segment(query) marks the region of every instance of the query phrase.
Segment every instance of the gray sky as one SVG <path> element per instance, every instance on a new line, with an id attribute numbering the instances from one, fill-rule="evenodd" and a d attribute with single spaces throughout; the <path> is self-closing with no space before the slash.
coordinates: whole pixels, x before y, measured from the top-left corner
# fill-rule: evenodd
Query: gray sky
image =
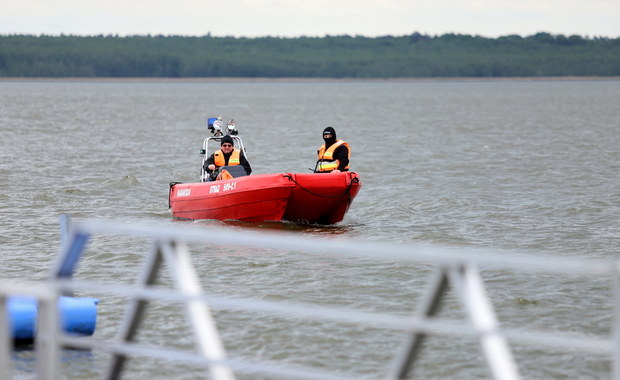
<path id="1" fill-rule="evenodd" d="M 384 35 L 405 35 L 417 32 L 433 35 L 448 33 L 472 34 L 493 37 L 511 34 L 530 35 L 539 32 L 570 35 L 620 37 L 620 0 L 216 0 L 6 0 L 0 0 L 0 34 L 66 34 L 85 35 L 110 34 L 127 35 L 142 34 L 185 35 L 244 36 L 248 37 L 267 36 L 294 37 L 302 36 L 349 35 L 379 36 Z"/>

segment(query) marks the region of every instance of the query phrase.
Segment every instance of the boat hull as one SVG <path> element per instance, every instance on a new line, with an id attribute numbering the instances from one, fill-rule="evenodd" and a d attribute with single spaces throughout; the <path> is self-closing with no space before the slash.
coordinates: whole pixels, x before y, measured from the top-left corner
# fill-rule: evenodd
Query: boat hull
<path id="1" fill-rule="evenodd" d="M 361 182 L 357 173 L 353 172 L 341 172 L 337 173 L 323 173 L 289 174 L 296 186 L 293 190 L 284 213 L 284 219 L 298 223 L 317 224 L 334 224 L 342 221 L 352 202 L 361 188 Z"/>
<path id="2" fill-rule="evenodd" d="M 289 173 L 283 174 L 264 174 L 240 177 L 227 180 L 198 183 L 172 183 L 170 188 L 169 203 L 173 217 L 181 219 L 201 219 L 238 220 L 252 222 L 289 220 L 296 223 L 311 224 L 333 224 L 342 221 L 351 203 L 361 188 L 361 183 L 357 174 L 353 172 L 320 174 L 316 173 L 300 174 Z"/>
<path id="3" fill-rule="evenodd" d="M 171 184 L 169 202 L 173 217 L 183 219 L 201 219 L 238 220 L 251 222 L 266 221 L 281 221 L 294 184 L 283 174 L 264 174 L 260 175 L 246 176 L 220 181 L 197 183 L 185 183 Z"/>

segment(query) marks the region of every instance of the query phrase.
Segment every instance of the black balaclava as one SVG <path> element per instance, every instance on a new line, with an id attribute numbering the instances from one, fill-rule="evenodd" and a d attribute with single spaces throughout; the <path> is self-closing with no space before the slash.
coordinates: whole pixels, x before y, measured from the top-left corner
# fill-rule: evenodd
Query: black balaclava
<path id="1" fill-rule="evenodd" d="M 221 145 L 228 143 L 234 146 L 234 142 L 231 136 L 227 135 L 221 139 Z"/>
<path id="2" fill-rule="evenodd" d="M 331 137 L 329 138 L 322 137 L 324 138 L 326 148 L 330 146 L 336 142 L 336 133 L 334 128 L 330 126 L 329 126 L 324 129 L 323 134 L 324 135 L 327 133 L 331 133 Z"/>

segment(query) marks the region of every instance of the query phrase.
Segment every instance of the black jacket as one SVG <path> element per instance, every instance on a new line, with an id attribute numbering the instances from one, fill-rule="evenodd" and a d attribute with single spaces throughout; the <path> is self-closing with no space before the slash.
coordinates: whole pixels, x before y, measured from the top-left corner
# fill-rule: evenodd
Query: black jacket
<path id="1" fill-rule="evenodd" d="M 345 145 L 341 145 L 334 151 L 333 158 L 339 160 L 339 165 L 337 169 L 341 171 L 345 171 L 348 169 L 344 169 L 348 166 L 349 162 L 348 153 L 349 155 L 348 149 Z"/>

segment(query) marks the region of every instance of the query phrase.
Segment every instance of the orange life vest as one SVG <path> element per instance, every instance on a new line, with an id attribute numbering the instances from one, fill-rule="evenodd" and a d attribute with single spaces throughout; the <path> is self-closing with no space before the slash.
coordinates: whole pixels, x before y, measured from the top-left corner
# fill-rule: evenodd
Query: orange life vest
<path id="1" fill-rule="evenodd" d="M 214 164 L 216 167 L 240 165 L 240 150 L 238 149 L 233 149 L 233 150 L 230 157 L 229 156 L 228 164 L 226 164 L 225 159 L 223 152 L 219 150 L 214 153 Z"/>
<path id="2" fill-rule="evenodd" d="M 216 180 L 224 180 L 233 179 L 234 177 L 225 169 L 223 169 L 221 173 L 220 172 L 216 178 Z"/>
<path id="3" fill-rule="evenodd" d="M 327 172 L 332 171 L 337 169 L 340 163 L 339 160 L 333 158 L 333 155 L 336 149 L 342 145 L 346 146 L 348 151 L 348 158 L 350 159 L 351 150 L 348 144 L 342 140 L 338 140 L 333 144 L 326 150 L 325 147 L 325 143 L 321 146 L 318 152 L 318 158 L 319 162 L 317 167 L 317 171 L 322 172 Z M 350 169 L 348 163 L 344 170 Z"/>

